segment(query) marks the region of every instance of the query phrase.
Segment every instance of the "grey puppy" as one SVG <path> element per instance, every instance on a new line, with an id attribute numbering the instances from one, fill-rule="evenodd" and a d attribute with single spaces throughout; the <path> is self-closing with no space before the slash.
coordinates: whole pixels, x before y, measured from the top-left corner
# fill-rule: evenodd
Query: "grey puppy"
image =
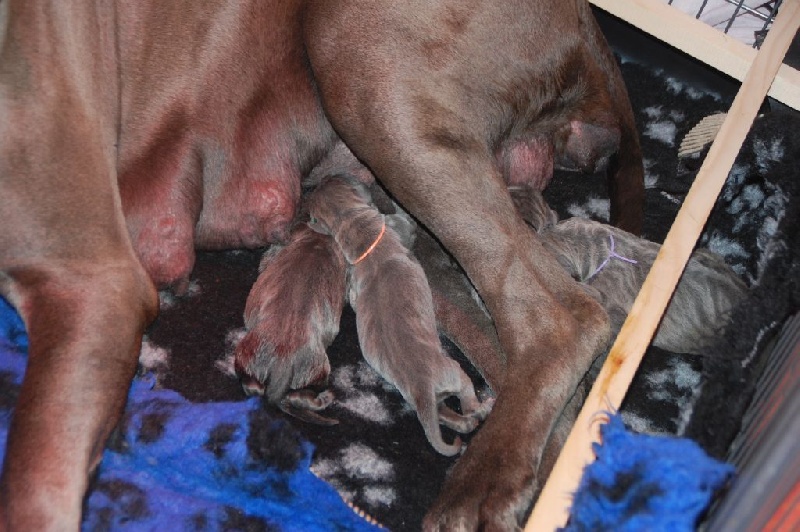
<path id="1" fill-rule="evenodd" d="M 338 175 L 325 178 L 308 199 L 309 225 L 318 232 L 332 235 L 350 265 L 349 301 L 356 313 L 358 336 L 363 356 L 380 375 L 399 390 L 403 397 L 414 409 L 429 441 L 440 454 L 451 456 L 461 450 L 461 439 L 457 436 L 451 445 L 444 442 L 439 425 L 444 425 L 462 434 L 470 433 L 489 413 L 493 400 L 479 401 L 472 382 L 456 361 L 445 354 L 439 339 L 430 288 L 422 268 L 403 244 L 395 230 L 387 225 L 382 214 L 371 203 L 371 197 L 365 186 L 353 178 Z M 444 404 L 445 398 L 457 396 L 463 414 L 457 413 Z"/>
<path id="2" fill-rule="evenodd" d="M 658 243 L 637 237 L 613 226 L 582 218 L 572 218 L 560 221 L 538 191 L 528 187 L 511 187 L 510 191 L 520 214 L 538 233 L 546 249 L 550 251 L 573 278 L 581 282 L 589 294 L 600 302 L 609 315 L 613 333 L 619 331 L 661 247 Z M 653 340 L 653 345 L 674 352 L 700 354 L 717 338 L 729 321 L 731 310 L 743 297 L 747 289 L 746 285 L 720 257 L 705 249 L 696 249 L 690 258 Z"/>

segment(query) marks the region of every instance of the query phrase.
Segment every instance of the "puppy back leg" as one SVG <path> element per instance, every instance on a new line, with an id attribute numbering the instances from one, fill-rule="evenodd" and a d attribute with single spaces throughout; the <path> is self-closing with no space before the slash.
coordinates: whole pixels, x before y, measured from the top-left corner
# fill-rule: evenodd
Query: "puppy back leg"
<path id="1" fill-rule="evenodd" d="M 499 393 L 505 372 L 506 359 L 498 340 L 494 325 L 488 313 L 476 299 L 473 287 L 460 269 L 452 263 L 441 246 L 426 229 L 417 231 L 413 252 L 423 268 L 430 283 L 438 327 L 448 339 L 453 342 L 477 369 L 495 394 Z"/>
<path id="2" fill-rule="evenodd" d="M 0 291 L 22 314 L 29 334 L 28 366 L 11 422 L 0 488 L 0 529 L 27 530 L 78 530 L 82 504 L 90 473 L 100 460 L 106 439 L 121 414 L 136 365 L 143 330 L 155 314 L 158 302 L 154 288 L 135 258 L 120 211 L 115 170 L 117 72 L 115 55 L 113 3 L 68 4 L 24 0 L 3 2 L 0 24 L 7 23 L 0 62 L 0 198 Z"/>

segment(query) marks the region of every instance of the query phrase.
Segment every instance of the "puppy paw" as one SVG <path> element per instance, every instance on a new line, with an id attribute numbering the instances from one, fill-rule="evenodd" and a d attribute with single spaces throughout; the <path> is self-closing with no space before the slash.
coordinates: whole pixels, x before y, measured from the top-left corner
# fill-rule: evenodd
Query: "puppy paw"
<path id="1" fill-rule="evenodd" d="M 244 391 L 249 395 L 266 395 L 271 403 L 278 405 L 285 399 L 296 404 L 305 403 L 305 407 L 317 410 L 327 407 L 333 399 L 331 394 L 314 394 L 306 389 L 312 386 L 325 384 L 331 369 L 326 352 L 303 348 L 283 354 L 286 349 L 276 349 L 268 332 L 257 328 L 247 332 L 237 345 L 234 354 L 234 368 L 242 383 Z"/>
<path id="2" fill-rule="evenodd" d="M 479 403 L 478 407 L 469 412 L 469 415 L 478 419 L 482 421 L 486 419 L 491 411 L 495 403 L 495 397 L 488 397 Z"/>
<path id="3" fill-rule="evenodd" d="M 446 427 L 461 434 L 468 434 L 475 430 L 479 424 L 481 420 L 471 415 L 459 414 L 444 404 L 439 405 L 438 415 L 439 413 L 439 422 Z"/>
<path id="4" fill-rule="evenodd" d="M 244 393 L 248 396 L 263 396 L 265 392 L 265 387 L 259 380 L 243 372 L 237 371 Z"/>
<path id="5" fill-rule="evenodd" d="M 528 186 L 511 186 L 509 191 L 518 213 L 536 232 L 541 232 L 558 224 L 558 218 L 556 212 L 552 209 L 548 205 L 540 192 Z"/>
<path id="6" fill-rule="evenodd" d="M 334 402 L 335 396 L 331 390 L 327 390 L 317 393 L 311 389 L 304 389 L 300 390 L 293 390 L 287 393 L 280 402 L 279 406 L 282 411 L 301 420 L 312 424 L 324 426 L 333 426 L 339 423 L 337 419 L 325 417 L 317 413 L 317 412 L 325 409 Z"/>
<path id="7" fill-rule="evenodd" d="M 463 414 L 458 413 L 443 403 L 439 404 L 439 419 L 441 424 L 461 434 L 467 434 L 473 432 L 488 416 L 494 404 L 494 398 L 490 397 L 481 402 L 473 401 L 474 404 L 466 404 L 462 401 L 462 408 Z"/>

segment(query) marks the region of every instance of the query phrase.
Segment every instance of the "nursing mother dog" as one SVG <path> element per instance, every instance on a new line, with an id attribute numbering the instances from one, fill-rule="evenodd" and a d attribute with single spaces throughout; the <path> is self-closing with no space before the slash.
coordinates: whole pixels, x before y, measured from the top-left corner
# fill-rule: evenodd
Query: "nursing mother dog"
<path id="1" fill-rule="evenodd" d="M 555 420 L 599 347 L 607 342 L 608 324 L 601 307 L 567 276 L 515 212 L 506 183 L 528 182 L 543 189 L 555 166 L 591 172 L 608 163 L 613 222 L 636 233 L 642 221 L 643 176 L 640 151 L 625 87 L 585 0 L 300 1 L 0 0 L 0 291 L 21 313 L 30 336 L 29 363 L 11 424 L 0 489 L 0 524 L 8 530 L 78 530 L 82 500 L 107 438 L 121 415 L 145 328 L 157 314 L 157 287 L 185 291 L 197 249 L 251 248 L 282 241 L 297 210 L 303 178 L 343 142 L 349 154 L 338 165 L 364 164 L 406 209 L 434 233 L 465 269 L 492 315 L 505 356 L 490 382 L 497 396 L 493 412 L 457 462 L 424 523 L 428 529 L 512 529 L 519 522 L 544 474 L 538 467 Z"/>

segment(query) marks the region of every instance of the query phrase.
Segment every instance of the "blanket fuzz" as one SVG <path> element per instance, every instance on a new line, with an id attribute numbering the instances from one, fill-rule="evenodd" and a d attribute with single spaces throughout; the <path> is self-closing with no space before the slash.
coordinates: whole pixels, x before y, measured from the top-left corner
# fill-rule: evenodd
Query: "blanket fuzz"
<path id="1" fill-rule="evenodd" d="M 613 530 L 622 532 L 646 530 L 651 531 L 689 532 L 695 530 L 700 517 L 707 508 L 713 495 L 733 474 L 733 467 L 709 457 L 696 443 L 688 439 L 636 434 L 626 430 L 622 418 L 614 414 L 601 428 L 602 443 L 592 445 L 597 459 L 585 469 L 578 491 L 574 497 L 570 520 L 564 532 L 578 532 L 598 530 Z"/>

